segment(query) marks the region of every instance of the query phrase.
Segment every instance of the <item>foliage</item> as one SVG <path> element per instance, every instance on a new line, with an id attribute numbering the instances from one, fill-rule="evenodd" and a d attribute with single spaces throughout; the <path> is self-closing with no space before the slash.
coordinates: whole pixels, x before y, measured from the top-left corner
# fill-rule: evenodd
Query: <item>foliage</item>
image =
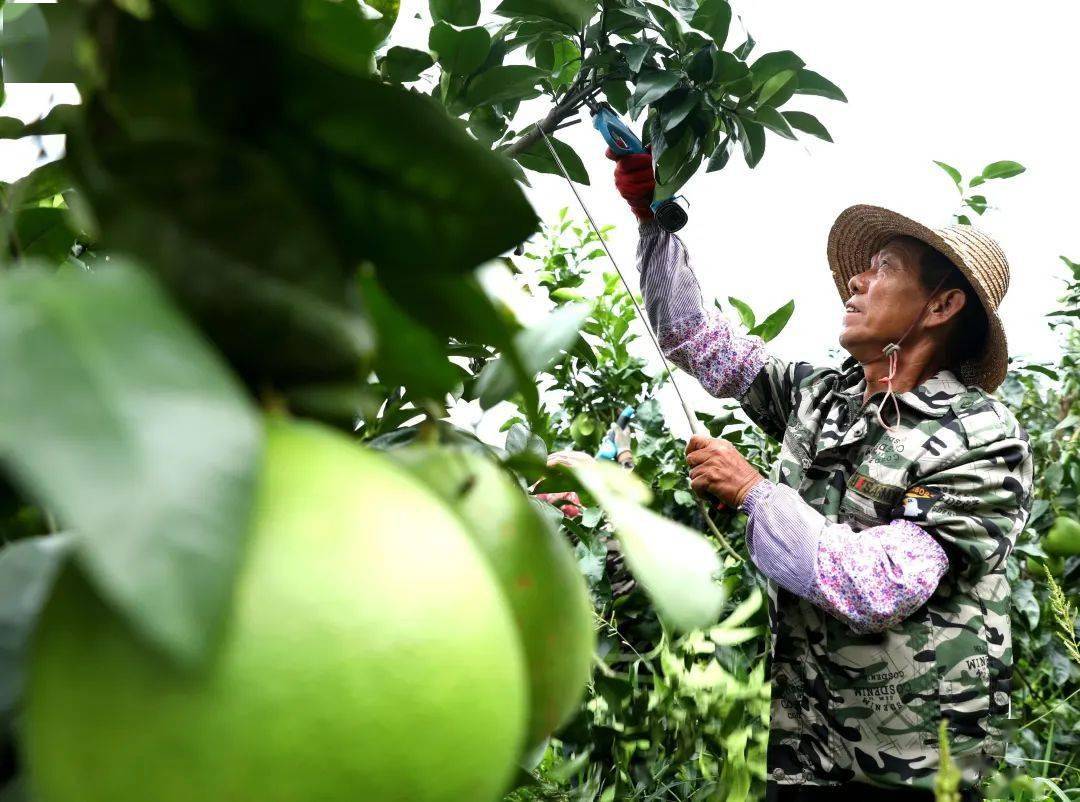
<path id="1" fill-rule="evenodd" d="M 760 578 L 747 561 L 727 557 L 722 571 L 728 595 L 721 624 L 680 637 L 668 632 L 627 568 L 600 509 L 587 505 L 579 519 L 563 519 L 563 527 L 576 542 L 580 565 L 592 588 L 600 632 L 599 665 L 578 717 L 554 739 L 534 769 L 531 782 L 510 797 L 515 800 L 730 799 L 758 798 L 763 788 L 769 695 L 764 673 L 764 613 Z M 551 392 L 533 430 L 549 449 L 571 449 L 594 454 L 609 423 L 628 405 L 635 406 L 635 472 L 652 490 L 651 508 L 666 517 L 704 528 L 688 487 L 683 442 L 670 434 L 658 400 L 668 377 L 653 374 L 641 354 L 641 325 L 632 300 L 615 274 L 602 271 L 595 235 L 567 218 L 564 210 L 557 224 L 546 226 L 518 263 L 520 283 L 538 293 L 545 291 L 556 306 L 594 292 L 599 299 L 583 329 L 587 347 L 574 350 L 549 368 Z M 763 468 L 772 461 L 777 449 L 732 408 L 717 417 L 703 416 L 709 429 L 737 444 L 750 459 Z M 719 527 L 735 543 L 746 521 L 740 513 L 712 511 Z M 528 422 L 517 416 L 505 424 L 511 433 Z"/>
<path id="2" fill-rule="evenodd" d="M 428 42 L 434 61 L 423 51 L 394 46 L 378 59 L 380 72 L 389 81 L 432 83 L 430 92 L 452 114 L 462 118 L 475 138 L 514 157 L 523 167 L 540 172 L 557 172 L 556 164 L 540 140 L 535 125 L 518 118 L 521 101 L 543 96 L 552 100 L 551 110 L 537 123 L 549 135 L 601 95 L 614 109 L 635 119 L 644 114 L 644 141 L 652 147 L 658 182 L 657 197 L 671 197 L 704 164 L 709 172 L 723 168 L 738 145 L 749 167 L 757 166 L 765 152 L 766 130 L 793 140 L 799 131 L 831 142 L 827 129 L 812 115 L 803 111 L 781 110 L 797 93 L 845 101 L 844 93 L 788 49 L 750 58 L 756 44 L 751 36 L 730 46 L 733 11 L 727 0 L 607 0 L 600 4 L 586 0 L 504 0 L 493 11 L 499 19 L 481 23 L 479 4 L 430 1 L 433 24 Z M 577 153 L 556 138 L 554 145 L 573 179 L 588 184 L 588 175 Z"/>
<path id="3" fill-rule="evenodd" d="M 951 178 L 962 199 L 962 211 L 953 214 L 955 220 L 958 224 L 971 225 L 971 220 L 966 212 L 969 211 L 979 216 L 983 215 L 990 207 L 985 194 L 968 194 L 975 188 L 991 180 L 1012 178 L 1025 172 L 1026 168 L 1015 161 L 1004 160 L 991 163 L 985 166 L 982 171 L 969 179 L 965 190 L 965 182 L 960 171 L 948 164 L 941 161 L 933 162 Z"/>

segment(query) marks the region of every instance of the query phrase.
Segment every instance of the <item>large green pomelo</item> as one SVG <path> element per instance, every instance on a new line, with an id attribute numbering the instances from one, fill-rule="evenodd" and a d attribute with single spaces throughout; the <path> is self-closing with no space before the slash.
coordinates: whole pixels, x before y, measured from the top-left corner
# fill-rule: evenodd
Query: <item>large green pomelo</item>
<path id="1" fill-rule="evenodd" d="M 1048 555 L 1071 556 L 1080 554 L 1080 522 L 1067 516 L 1058 516 L 1041 544 Z"/>
<path id="2" fill-rule="evenodd" d="M 518 624 L 528 665 L 531 706 L 528 729 L 528 745 L 535 745 L 558 728 L 575 710 L 590 676 L 595 639 L 591 601 L 571 548 L 533 507 L 520 488 L 490 460 L 467 450 L 429 446 L 415 446 L 392 452 L 393 456 L 451 504 L 496 572 Z"/>
<path id="3" fill-rule="evenodd" d="M 32 655 L 25 722 L 25 750 L 38 802 L 457 802 L 495 799 L 510 781 L 524 738 L 527 702 L 525 670 L 515 625 L 493 574 L 452 511 L 391 461 L 319 426 L 271 422 L 254 523 L 229 625 L 215 659 L 198 675 L 183 674 L 140 643 L 74 571 L 64 575 L 45 611 Z"/>

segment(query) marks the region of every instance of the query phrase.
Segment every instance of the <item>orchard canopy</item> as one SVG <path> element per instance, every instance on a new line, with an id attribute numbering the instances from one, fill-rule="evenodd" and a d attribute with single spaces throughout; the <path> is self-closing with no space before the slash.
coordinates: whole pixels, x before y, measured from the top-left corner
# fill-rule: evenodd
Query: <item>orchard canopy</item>
<path id="1" fill-rule="evenodd" d="M 645 325 L 594 231 L 576 210 L 534 209 L 522 188 L 535 173 L 560 173 L 552 148 L 572 181 L 589 182 L 582 159 L 558 132 L 604 102 L 639 134 L 652 154 L 659 201 L 739 157 L 754 168 L 776 137 L 831 139 L 824 121 L 798 108 L 804 95 L 846 101 L 843 91 L 793 50 L 761 52 L 727 0 L 501 0 L 432 0 L 427 8 L 345 0 L 85 0 L 32 5 L 0 1 L 0 95 L 12 83 L 75 82 L 81 100 L 28 121 L 0 114 L 0 139 L 64 136 L 63 155 L 0 185 L 0 794 L 0 802 L 390 800 L 758 800 L 764 792 L 769 716 L 764 581 L 747 560 L 743 513 L 703 507 L 690 492 L 683 442 L 672 436 L 656 395 L 669 379 L 638 356 Z M 1038 463 L 1033 514 L 1007 565 L 1014 590 L 1015 732 L 986 793 L 1007 800 L 1076 799 L 1080 778 L 1080 662 L 1072 607 L 1080 584 L 1077 306 L 1080 266 L 1066 258 L 1067 294 L 1049 322 L 1061 332 L 1060 356 L 1016 366 L 999 393 L 1029 432 Z M 694 418 L 764 472 L 779 449 L 733 408 Z M 549 468 L 550 452 L 597 452 L 623 407 L 634 407 L 634 473 L 597 459 Z M 1021 175 L 1019 163 L 999 160 L 969 178 L 940 163 L 961 194 L 960 224 L 988 211 L 987 182 Z M 480 276 L 495 261 L 510 269 L 514 292 L 543 304 L 546 317 L 524 326 Z M 770 341 L 797 311 L 794 302 L 762 316 L 735 297 L 724 306 L 743 328 Z M 511 409 L 496 444 L 452 423 L 449 408 Z M 427 43 L 396 39 L 397 16 L 421 17 Z M 569 515 L 535 493 L 574 493 Z M 946 758 L 939 778 L 943 796 L 957 787 Z"/>

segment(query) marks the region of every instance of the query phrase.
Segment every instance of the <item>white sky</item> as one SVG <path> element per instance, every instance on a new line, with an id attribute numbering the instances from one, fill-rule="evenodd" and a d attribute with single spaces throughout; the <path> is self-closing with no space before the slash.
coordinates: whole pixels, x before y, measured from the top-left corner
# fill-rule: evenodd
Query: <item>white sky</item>
<path id="1" fill-rule="evenodd" d="M 699 174 L 682 190 L 691 203 L 689 225 L 681 232 L 706 295 L 741 297 L 762 314 L 795 297 L 796 311 L 790 326 L 772 345 L 780 355 L 814 361 L 827 359 L 826 348 L 835 345 L 841 311 L 825 258 L 826 236 L 837 213 L 852 203 L 886 205 L 932 225 L 947 224 L 960 199 L 949 179 L 931 162 L 936 158 L 958 167 L 967 177 L 994 160 L 1011 159 L 1028 166 L 1025 175 L 982 187 L 995 208 L 976 223 L 998 238 L 1010 260 L 1014 277 L 1002 310 L 1013 354 L 1051 360 L 1057 349 L 1044 317 L 1062 288 L 1060 253 L 1080 260 L 1080 168 L 1075 38 L 1080 26 L 1080 5 L 1043 0 L 1022 5 L 988 0 L 911 0 L 903 4 L 832 0 L 806 3 L 789 0 L 735 1 L 734 6 L 759 44 L 755 54 L 789 48 L 846 91 L 848 105 L 799 96 L 789 106 L 815 112 L 833 134 L 835 145 L 810 138 L 796 144 L 770 134 L 764 160 L 754 171 L 748 170 L 737 152 L 721 173 Z M 603 157 L 603 144 L 587 122 L 559 134 L 582 155 L 593 182 L 581 191 L 601 223 L 617 223 L 612 249 L 624 270 L 632 274 L 636 233 L 633 220 L 611 185 L 612 164 Z M 530 196 L 540 215 L 548 220 L 574 199 L 560 177 L 533 175 Z M 26 117 L 42 111 L 56 88 L 12 85 L 1 113 Z M 427 11 L 425 2 L 406 0 L 391 42 L 423 47 L 427 27 L 413 15 Z M 25 172 L 37 152 L 36 144 L 0 142 L 0 180 Z M 540 116 L 545 108 L 537 101 L 522 110 L 522 123 Z M 737 24 L 732 25 L 732 42 L 741 38 Z"/>

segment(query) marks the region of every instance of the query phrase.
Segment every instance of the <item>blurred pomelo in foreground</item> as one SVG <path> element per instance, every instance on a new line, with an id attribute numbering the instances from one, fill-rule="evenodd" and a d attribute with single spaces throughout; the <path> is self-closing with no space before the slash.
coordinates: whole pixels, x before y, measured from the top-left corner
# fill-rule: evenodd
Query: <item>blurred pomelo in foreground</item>
<path id="1" fill-rule="evenodd" d="M 575 711 L 590 675 L 594 643 L 592 605 L 571 548 L 533 507 L 517 484 L 489 460 L 469 450 L 415 446 L 390 453 L 456 510 L 497 575 L 517 621 L 528 666 L 531 708 L 527 744 L 534 745 L 553 732 Z"/>
<path id="2" fill-rule="evenodd" d="M 527 705 L 525 671 L 515 624 L 490 568 L 450 510 L 389 460 L 317 426 L 270 422 L 256 515 L 228 629 L 216 657 L 199 675 L 183 674 L 143 646 L 72 571 L 63 576 L 44 614 L 32 657 L 24 740 L 36 799 L 42 802 L 295 802 L 305 800 L 384 802 L 487 802 L 496 798 L 510 781 L 523 740 Z"/>

